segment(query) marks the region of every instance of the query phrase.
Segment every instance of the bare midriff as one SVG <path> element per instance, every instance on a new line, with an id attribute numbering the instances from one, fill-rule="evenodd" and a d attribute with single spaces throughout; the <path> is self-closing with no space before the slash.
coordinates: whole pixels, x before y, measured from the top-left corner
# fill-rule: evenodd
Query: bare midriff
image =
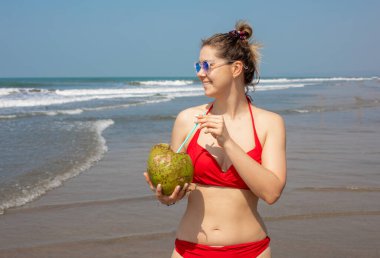
<path id="1" fill-rule="evenodd" d="M 194 190 L 189 194 L 187 208 L 177 230 L 177 238 L 186 241 L 213 246 L 222 246 L 238 244 L 258 241 L 263 239 L 267 236 L 265 226 L 260 216 L 257 211 L 258 198 L 250 190 L 200 185 L 198 184 Z"/>

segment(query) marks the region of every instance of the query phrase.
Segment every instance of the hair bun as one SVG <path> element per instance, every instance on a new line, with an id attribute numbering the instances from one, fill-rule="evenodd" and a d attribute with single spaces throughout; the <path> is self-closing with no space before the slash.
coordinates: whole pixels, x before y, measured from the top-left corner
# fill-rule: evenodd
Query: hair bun
<path id="1" fill-rule="evenodd" d="M 238 21 L 235 26 L 235 30 L 241 35 L 244 35 L 245 38 L 244 39 L 248 40 L 252 35 L 253 34 L 253 30 L 252 28 L 247 22 L 243 21 Z M 241 36 L 240 37 L 241 39 Z"/>
<path id="2" fill-rule="evenodd" d="M 235 38 L 238 39 L 242 40 L 246 40 L 248 37 L 248 33 L 244 31 L 242 31 L 232 30 L 234 31 L 230 31 L 229 34 L 230 35 Z"/>

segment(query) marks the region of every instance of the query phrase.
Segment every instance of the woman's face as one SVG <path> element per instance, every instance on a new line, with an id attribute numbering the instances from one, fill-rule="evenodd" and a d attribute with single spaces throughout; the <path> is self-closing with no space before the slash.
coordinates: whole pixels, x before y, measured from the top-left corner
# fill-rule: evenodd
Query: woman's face
<path id="1" fill-rule="evenodd" d="M 205 46 L 200 50 L 199 62 L 202 63 L 207 61 L 209 65 L 208 71 L 205 71 L 202 66 L 202 69 L 196 74 L 202 83 L 205 91 L 205 95 L 209 97 L 213 97 L 227 93 L 229 88 L 231 85 L 233 77 L 232 74 L 231 65 L 227 60 L 216 57 L 217 50 L 214 48 L 209 46 Z"/>

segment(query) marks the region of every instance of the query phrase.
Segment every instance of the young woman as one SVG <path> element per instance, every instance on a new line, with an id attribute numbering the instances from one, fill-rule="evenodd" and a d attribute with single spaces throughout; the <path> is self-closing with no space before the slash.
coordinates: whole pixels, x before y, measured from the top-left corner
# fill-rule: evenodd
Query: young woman
<path id="1" fill-rule="evenodd" d="M 269 204 L 275 203 L 281 194 L 286 182 L 285 129 L 283 120 L 279 115 L 257 107 L 251 101 L 247 94 L 247 88 L 257 76 L 259 56 L 257 44 L 250 43 L 249 39 L 252 35 L 252 28 L 246 22 L 237 22 L 235 30 L 227 33 L 216 34 L 202 42 L 199 59 L 195 66 L 198 77 L 202 83 L 206 96 L 215 99 L 210 103 L 189 108 L 179 113 L 174 124 L 171 142 L 171 148 L 176 152 L 196 122 L 199 126 L 183 150 L 190 154 L 194 167 L 194 178 L 193 183 L 182 188 L 178 186 L 171 196 L 162 196 L 160 184 L 155 190 L 145 173 L 146 179 L 160 202 L 169 205 L 181 200 L 189 191 L 187 209 L 179 225 L 172 257 L 270 257 L 269 237 L 265 226 L 257 210 L 258 199 L 262 199 Z"/>

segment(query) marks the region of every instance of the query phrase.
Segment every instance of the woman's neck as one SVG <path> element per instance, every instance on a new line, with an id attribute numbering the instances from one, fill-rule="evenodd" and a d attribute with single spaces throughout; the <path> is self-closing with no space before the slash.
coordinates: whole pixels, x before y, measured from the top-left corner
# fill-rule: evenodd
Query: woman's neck
<path id="1" fill-rule="evenodd" d="M 217 115 L 223 115 L 231 119 L 232 120 L 238 115 L 246 111 L 247 99 L 245 93 L 242 93 L 238 94 L 229 94 L 228 96 L 215 98 L 215 99 L 212 112 Z"/>

